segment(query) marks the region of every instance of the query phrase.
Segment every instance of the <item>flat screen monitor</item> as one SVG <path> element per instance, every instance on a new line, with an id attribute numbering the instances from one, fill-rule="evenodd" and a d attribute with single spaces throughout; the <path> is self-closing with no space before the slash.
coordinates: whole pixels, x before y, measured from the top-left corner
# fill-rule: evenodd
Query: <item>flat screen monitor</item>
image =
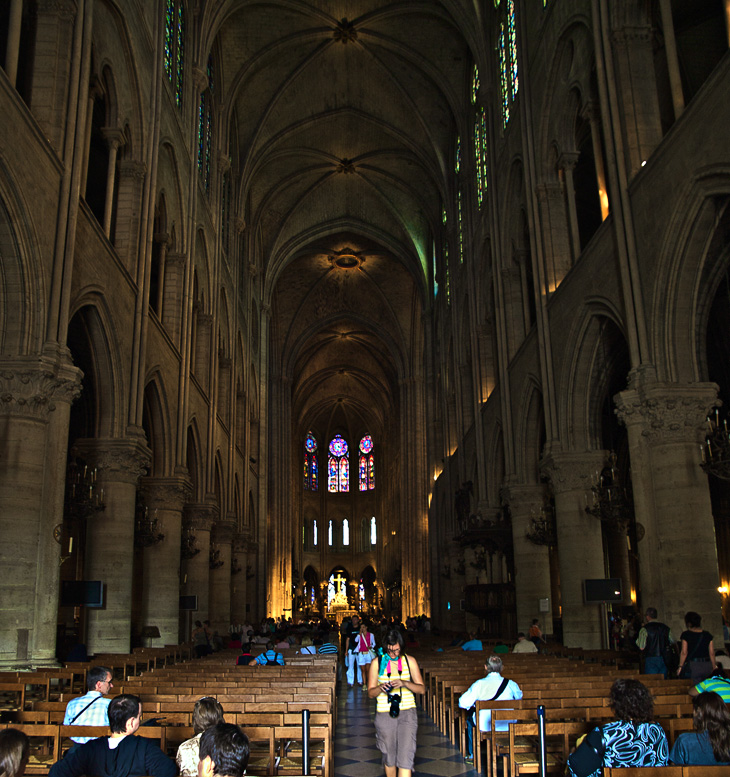
<path id="1" fill-rule="evenodd" d="M 179 609 L 185 611 L 197 611 L 198 607 L 198 599 L 197 595 L 181 595 L 179 598 Z"/>
<path id="2" fill-rule="evenodd" d="M 605 579 L 584 579 L 584 600 L 586 604 L 605 603 L 612 603 L 621 602 L 623 598 L 622 589 L 622 580 L 619 578 L 609 578 Z"/>
<path id="3" fill-rule="evenodd" d="M 83 606 L 90 608 L 103 608 L 104 604 L 103 597 L 103 582 L 98 580 L 81 580 L 79 581 L 62 581 L 61 590 L 61 606 L 68 606 L 72 607 Z"/>

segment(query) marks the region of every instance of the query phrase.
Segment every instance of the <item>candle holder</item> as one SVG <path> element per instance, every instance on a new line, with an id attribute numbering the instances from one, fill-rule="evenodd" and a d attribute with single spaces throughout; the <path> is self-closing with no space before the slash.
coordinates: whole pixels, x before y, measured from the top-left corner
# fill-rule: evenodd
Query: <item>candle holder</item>
<path id="1" fill-rule="evenodd" d="M 715 408 L 715 413 L 707 417 L 708 432 L 705 441 L 700 447 L 702 460 L 701 465 L 702 469 L 708 474 L 724 480 L 730 480 L 730 432 L 728 432 L 727 417 L 721 421 L 719 411 Z"/>
<path id="2" fill-rule="evenodd" d="M 631 503 L 625 488 L 621 485 L 619 469 L 616 465 L 617 459 L 616 454 L 611 451 L 601 472 L 596 474 L 590 493 L 590 497 L 586 497 L 586 502 L 590 498 L 592 503 L 585 505 L 585 512 L 599 519 L 604 523 L 617 527 L 622 533 L 627 533 L 632 517 Z"/>

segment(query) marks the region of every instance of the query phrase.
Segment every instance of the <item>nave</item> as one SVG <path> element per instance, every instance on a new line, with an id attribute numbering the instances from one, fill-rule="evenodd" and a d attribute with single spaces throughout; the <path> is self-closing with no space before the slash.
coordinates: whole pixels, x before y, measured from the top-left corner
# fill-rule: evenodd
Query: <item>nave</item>
<path id="1" fill-rule="evenodd" d="M 376 745 L 373 719 L 375 704 L 358 686 L 350 688 L 341 686 L 338 695 L 338 720 L 336 730 L 334 750 L 334 777 L 379 777 L 384 773 L 380 752 Z M 476 777 L 476 771 L 464 759 L 459 752 L 438 729 L 428 714 L 419 706 L 418 745 L 413 773 L 415 777 Z"/>

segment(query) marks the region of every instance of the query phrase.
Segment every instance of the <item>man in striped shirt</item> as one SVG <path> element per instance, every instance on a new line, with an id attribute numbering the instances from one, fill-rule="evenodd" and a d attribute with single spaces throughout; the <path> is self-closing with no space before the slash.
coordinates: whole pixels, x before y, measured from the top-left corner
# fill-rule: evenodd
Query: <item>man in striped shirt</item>
<path id="1" fill-rule="evenodd" d="M 720 695 L 725 703 L 730 703 L 730 680 L 718 675 L 714 675 L 702 681 L 688 691 L 691 697 L 697 697 L 701 692 L 712 691 Z"/>

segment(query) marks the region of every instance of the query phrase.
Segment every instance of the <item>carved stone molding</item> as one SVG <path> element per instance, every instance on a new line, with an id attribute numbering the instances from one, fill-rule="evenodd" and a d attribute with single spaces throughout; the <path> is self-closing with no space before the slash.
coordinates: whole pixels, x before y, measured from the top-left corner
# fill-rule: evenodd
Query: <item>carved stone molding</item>
<path id="1" fill-rule="evenodd" d="M 698 443 L 703 439 L 706 429 L 706 418 L 711 409 L 719 404 L 717 397 L 718 387 L 713 383 L 698 383 L 687 386 L 665 383 L 652 383 L 623 391 L 614 397 L 617 407 L 615 411 L 620 421 L 628 427 L 639 425 L 641 436 L 649 442 L 689 442 Z"/>
<path id="2" fill-rule="evenodd" d="M 80 395 L 82 372 L 63 358 L 42 355 L 0 360 L 0 414 L 35 418 L 46 421 L 48 413 L 54 411 L 58 402 L 70 404 Z"/>
<path id="3" fill-rule="evenodd" d="M 542 460 L 540 466 L 540 472 L 549 478 L 556 495 L 573 491 L 588 490 L 592 484 L 592 479 L 602 468 L 606 459 L 607 451 L 599 450 L 580 452 L 556 453 L 549 455 Z"/>
<path id="4" fill-rule="evenodd" d="M 138 439 L 116 438 L 88 438 L 74 442 L 74 452 L 85 460 L 89 465 L 97 468 L 100 472 L 100 476 L 107 481 L 137 484 L 139 480 L 146 472 L 151 460 L 151 452 L 144 442 Z"/>
<path id="5" fill-rule="evenodd" d="M 211 505 L 196 503 L 198 504 L 187 504 L 184 508 L 184 527 L 191 528 L 195 531 L 210 531 L 214 523 L 218 516 L 218 512 L 217 508 Z"/>
<path id="6" fill-rule="evenodd" d="M 650 44 L 653 39 L 652 27 L 647 26 L 635 27 L 624 27 L 613 32 L 611 37 L 613 42 L 616 47 L 626 49 L 634 47 L 638 41 L 640 43 Z"/>
<path id="7" fill-rule="evenodd" d="M 500 491 L 500 495 L 503 501 L 508 504 L 513 515 L 527 513 L 534 509 L 537 513 L 543 505 L 544 487 L 540 484 L 515 484 L 504 486 Z"/>
<path id="8" fill-rule="evenodd" d="M 101 127 L 101 132 L 109 148 L 118 148 L 124 145 L 125 141 L 124 133 L 122 129 L 114 127 Z"/>
<path id="9" fill-rule="evenodd" d="M 119 163 L 120 177 L 128 177 L 143 180 L 146 174 L 147 170 L 145 163 L 137 160 L 129 159 L 124 159 Z"/>
<path id="10" fill-rule="evenodd" d="M 232 543 L 235 531 L 235 526 L 232 522 L 226 521 L 217 521 L 212 528 L 211 535 L 211 540 L 216 543 L 221 544 L 230 544 Z"/>
<path id="11" fill-rule="evenodd" d="M 165 257 L 165 262 L 166 266 L 172 265 L 177 266 L 184 267 L 185 262 L 186 258 L 186 254 L 181 252 L 168 252 Z"/>
<path id="12" fill-rule="evenodd" d="M 192 494 L 192 486 L 188 478 L 143 478 L 140 486 L 146 505 L 152 509 L 162 509 L 182 511 L 184 505 L 190 498 Z"/>
<path id="13" fill-rule="evenodd" d="M 63 21 L 72 21 L 75 17 L 77 10 L 77 3 L 70 0 L 38 0 L 37 5 L 37 12 L 39 16 L 46 15 L 52 15 L 57 17 Z"/>

